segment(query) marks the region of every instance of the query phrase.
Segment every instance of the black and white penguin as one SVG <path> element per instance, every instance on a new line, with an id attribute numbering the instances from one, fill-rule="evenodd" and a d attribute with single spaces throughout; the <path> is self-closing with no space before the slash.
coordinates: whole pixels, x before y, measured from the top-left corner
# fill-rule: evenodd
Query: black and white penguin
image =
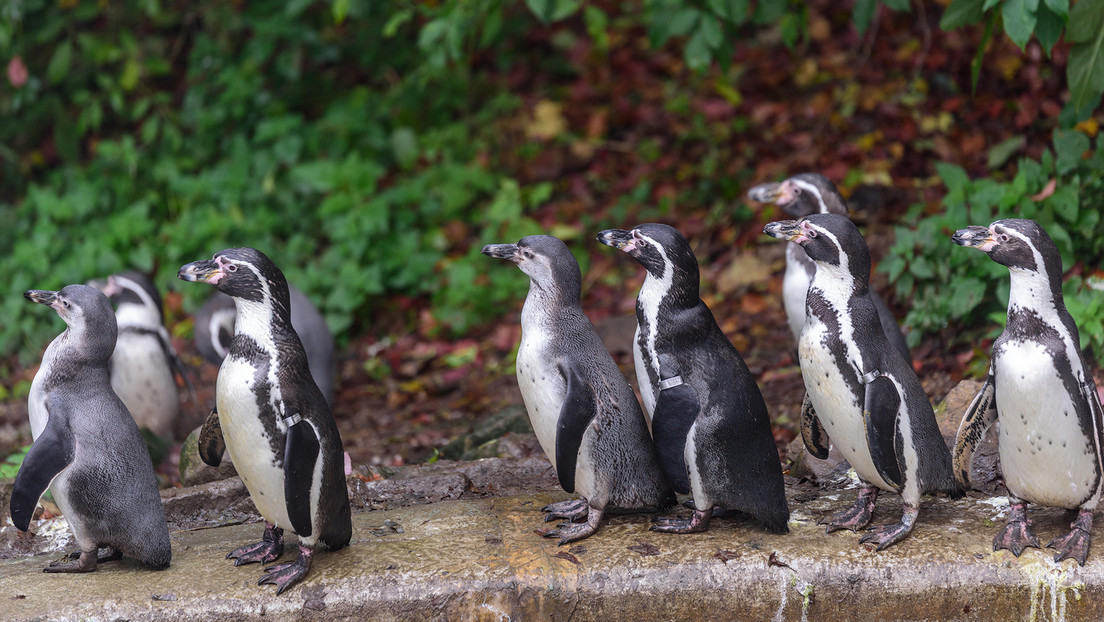
<path id="1" fill-rule="evenodd" d="M 835 185 L 826 177 L 817 173 L 802 173 L 780 182 L 773 182 L 756 185 L 747 194 L 751 200 L 778 205 L 789 215 L 797 218 L 818 213 L 849 214 L 849 210 Z M 799 340 L 806 313 L 805 299 L 809 284 L 816 270 L 814 263 L 798 244 L 786 245 L 786 266 L 783 278 L 783 303 L 789 325 L 795 341 Z M 871 290 L 870 294 L 878 314 L 878 319 L 890 343 L 901 353 L 908 363 L 912 362 L 906 339 L 887 304 L 877 292 Z"/>
<path id="2" fill-rule="evenodd" d="M 282 273 L 268 257 L 253 248 L 235 248 L 217 252 L 212 260 L 196 261 L 180 268 L 179 277 L 186 281 L 209 283 L 234 299 L 237 311 L 234 339 L 219 372 L 216 388 L 217 418 L 208 418 L 208 426 L 217 420 L 232 460 L 266 524 L 263 541 L 234 550 L 226 557 L 236 559 L 236 565 L 254 562 L 266 563 L 276 560 L 283 552 L 283 533 L 286 528 L 299 535 L 299 554 L 295 561 L 268 567 L 258 584 L 275 584 L 279 594 L 308 574 L 316 546 L 321 542 L 334 551 L 347 545 L 351 537 L 351 516 L 344 473 L 343 450 L 339 432 L 323 395 L 311 377 L 303 347 L 290 322 L 288 286 Z"/>
<path id="3" fill-rule="evenodd" d="M 518 382 L 531 424 L 565 491 L 581 495 L 582 499 L 546 505 L 547 521 L 563 518 L 570 521 L 543 535 L 560 538 L 560 545 L 595 534 L 606 509 L 665 509 L 674 503 L 674 496 L 664 481 L 649 437 L 647 425 L 635 395 L 580 306 L 581 274 L 577 261 L 562 240 L 543 234 L 523 238 L 516 244 L 488 244 L 481 249 L 484 255 L 514 262 L 530 279 L 530 287 L 521 313 L 522 335 L 516 362 Z"/>
<path id="4" fill-rule="evenodd" d="M 116 342 L 117 327 L 110 303 L 100 291 L 86 285 L 70 285 L 58 291 L 29 290 L 23 295 L 29 300 L 52 307 L 66 323 L 68 328 L 50 343 L 30 387 L 28 410 L 34 442 L 16 475 L 10 505 L 12 522 L 19 530 L 26 531 L 40 497 L 49 488 L 73 532 L 80 549 L 77 562 L 52 562 L 44 572 L 94 572 L 98 563 L 130 556 L 159 571 L 169 566 L 171 557 L 170 540 L 152 463 L 136 423 L 112 388 L 107 366 Z M 100 547 L 107 549 L 105 556 L 97 554 Z"/>
<path id="5" fill-rule="evenodd" d="M 763 231 L 769 235 L 801 245 L 817 266 L 807 296 L 807 314 L 799 342 L 799 358 L 808 401 L 803 410 L 802 435 L 811 454 L 825 458 L 829 437 L 855 470 L 863 484 L 855 506 L 821 521 L 829 532 L 844 528 L 857 530 L 869 524 L 879 490 L 901 493 L 905 505 L 901 523 L 879 527 L 860 540 L 876 542 L 879 551 L 905 538 L 915 525 L 921 494 L 942 490 L 958 497 L 962 494 L 952 473 L 950 452 L 941 437 L 931 405 L 917 376 L 898 350 L 892 347 L 877 321 L 877 313 L 869 292 L 870 261 L 868 247 L 855 226 L 845 215 L 815 214 L 796 220 L 769 223 Z"/>
<path id="6" fill-rule="evenodd" d="M 966 411 L 958 433 L 954 458 L 956 478 L 968 488 L 973 451 L 991 424 L 999 419 L 999 456 L 1010 503 L 1009 523 L 994 538 L 994 550 L 1009 549 L 1017 556 L 1028 546 L 1040 547 L 1026 513 L 1027 502 L 1080 511 L 1069 534 L 1052 540 L 1046 547 L 1057 549 L 1055 562 L 1071 557 L 1083 566 L 1089 551 L 1094 509 L 1099 502 L 1104 481 L 1102 474 L 1102 412 L 1094 381 L 1081 354 L 1078 329 L 1063 303 L 1061 258 L 1051 238 L 1035 221 L 1022 219 L 997 220 L 988 227 L 974 226 L 955 232 L 953 242 L 981 250 L 998 263 L 1010 268 L 1010 286 L 1006 328 L 993 344 L 990 372 L 985 384 Z"/>
<path id="7" fill-rule="evenodd" d="M 675 533 L 706 531 L 714 510 L 739 510 L 757 518 L 769 532 L 787 533 L 789 515 L 782 472 L 765 403 L 756 382 L 738 352 L 718 326 L 709 308 L 699 299 L 699 270 L 696 258 L 682 234 L 668 225 L 642 224 L 629 231 L 614 229 L 603 231 L 596 236 L 600 242 L 628 253 L 648 271 L 636 301 L 637 326 L 633 348 L 637 376 L 661 466 L 675 492 L 692 495 L 695 509 L 688 518 L 658 518 L 652 530 Z"/>
<path id="8" fill-rule="evenodd" d="M 292 327 L 299 336 L 305 351 L 312 376 L 330 406 L 334 406 L 336 370 L 335 345 L 333 337 L 320 311 L 299 289 L 288 284 Z M 207 299 L 194 316 L 194 337 L 197 349 L 204 358 L 220 365 L 229 350 L 234 333 L 236 310 L 231 298 L 219 291 Z"/>
<path id="9" fill-rule="evenodd" d="M 121 399 L 139 426 L 164 439 L 172 439 L 174 426 L 179 410 L 179 403 L 175 372 L 187 379 L 167 331 L 163 325 L 163 310 L 161 296 L 150 279 L 136 270 L 110 275 L 106 280 L 90 283 L 100 289 L 116 307 L 118 338 L 110 363 L 112 388 Z"/>

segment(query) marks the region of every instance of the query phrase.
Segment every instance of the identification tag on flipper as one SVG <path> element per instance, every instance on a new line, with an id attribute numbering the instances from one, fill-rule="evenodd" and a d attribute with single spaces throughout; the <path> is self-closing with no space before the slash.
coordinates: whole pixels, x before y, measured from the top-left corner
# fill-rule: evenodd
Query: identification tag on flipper
<path id="1" fill-rule="evenodd" d="M 685 383 L 680 375 L 676 375 L 676 368 L 667 355 L 660 355 L 660 369 L 661 379 L 652 422 L 653 441 L 662 472 L 675 492 L 685 494 L 690 492 L 689 472 L 685 460 L 685 450 L 687 436 L 699 413 L 700 407 L 696 392 L 691 385 Z"/>

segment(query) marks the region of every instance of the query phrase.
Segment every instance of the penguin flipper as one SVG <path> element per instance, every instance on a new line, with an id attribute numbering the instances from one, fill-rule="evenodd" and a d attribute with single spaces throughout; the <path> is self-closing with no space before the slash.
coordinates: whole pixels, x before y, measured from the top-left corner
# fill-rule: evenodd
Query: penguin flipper
<path id="1" fill-rule="evenodd" d="M 46 407 L 49 417 L 45 428 L 26 455 L 16 477 L 10 501 L 10 513 L 13 524 L 21 531 L 27 531 L 36 506 L 41 497 L 55 477 L 73 462 L 75 451 L 75 443 L 65 415 L 60 413 L 56 398 L 52 396 L 47 398 Z"/>
<path id="2" fill-rule="evenodd" d="M 898 417 L 901 401 L 897 388 L 889 378 L 880 375 L 866 384 L 863 413 L 868 445 L 873 463 L 884 481 L 899 488 L 902 484 L 901 470 L 897 455 Z"/>
<path id="3" fill-rule="evenodd" d="M 198 437 L 198 452 L 203 462 L 213 467 L 219 467 L 225 450 L 225 444 L 218 415 L 217 408 L 213 408 L 204 422 Z"/>
<path id="4" fill-rule="evenodd" d="M 700 404 L 695 390 L 688 384 L 684 384 L 666 355 L 660 355 L 660 372 L 661 380 L 652 420 L 653 441 L 661 469 L 674 491 L 681 494 L 690 493 L 689 473 L 685 461 L 686 438 L 700 411 Z"/>
<path id="5" fill-rule="evenodd" d="M 284 458 L 284 481 L 285 501 L 293 530 L 301 537 L 309 537 L 312 533 L 311 492 L 316 464 L 320 453 L 320 442 L 314 427 L 304 419 L 288 423 L 286 435 Z M 293 415 L 287 419 L 293 420 L 300 415 Z"/>
<path id="6" fill-rule="evenodd" d="M 584 433 L 597 413 L 592 389 L 586 384 L 581 375 L 578 362 L 568 358 L 561 366 L 561 372 L 565 377 L 567 386 L 565 399 L 557 420 L 556 449 L 556 471 L 561 486 L 567 493 L 573 493 L 575 489 L 575 474 L 578 455 Z"/>
<path id="7" fill-rule="evenodd" d="M 964 489 L 970 489 L 970 478 L 973 454 L 988 429 L 997 420 L 997 413 L 995 395 L 995 377 L 991 371 L 984 384 L 966 410 L 957 432 L 953 455 L 953 470 L 955 478 Z"/>
<path id="8" fill-rule="evenodd" d="M 805 393 L 801 409 L 801 435 L 805 446 L 812 455 L 819 459 L 827 459 L 830 450 L 829 439 L 817 415 L 807 392 Z"/>

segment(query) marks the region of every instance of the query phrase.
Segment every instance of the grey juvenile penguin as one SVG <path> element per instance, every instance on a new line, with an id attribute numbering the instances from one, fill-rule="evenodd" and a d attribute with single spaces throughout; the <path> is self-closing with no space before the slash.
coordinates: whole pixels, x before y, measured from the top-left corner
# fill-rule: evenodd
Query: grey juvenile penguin
<path id="1" fill-rule="evenodd" d="M 802 173 L 780 182 L 771 182 L 754 186 L 747 195 L 753 201 L 778 204 L 788 215 L 798 218 L 817 213 L 849 214 L 849 210 L 835 185 L 826 177 L 817 173 Z M 806 313 L 805 297 L 816 269 L 815 265 L 799 244 L 786 245 L 786 267 L 783 279 L 783 303 L 790 328 L 795 340 L 799 340 Z M 888 340 L 902 355 L 908 363 L 912 362 L 906 340 L 897 322 L 887 304 L 877 292 L 871 290 L 870 295 L 877 311 L 879 321 Z"/>
<path id="2" fill-rule="evenodd" d="M 163 325 L 163 309 L 160 294 L 150 279 L 138 271 L 127 271 L 109 276 L 106 280 L 94 283 L 115 305 L 118 337 L 114 352 L 109 363 L 112 387 L 122 400 L 140 428 L 146 428 L 161 438 L 172 439 L 174 426 L 179 410 L 178 393 L 174 373 L 180 373 L 183 378 L 187 378 L 167 332 Z"/>
<path id="3" fill-rule="evenodd" d="M 636 509 L 669 507 L 675 500 L 660 471 L 644 417 L 632 388 L 621 373 L 580 306 L 581 276 L 577 261 L 561 240 L 544 234 L 524 237 L 516 244 L 493 244 L 482 247 L 485 255 L 514 262 L 530 279 L 530 288 L 521 314 L 522 336 L 516 363 L 518 382 L 532 426 L 565 491 L 580 494 L 582 499 L 546 505 L 547 521 L 563 518 L 572 522 L 543 534 L 547 537 L 559 537 L 561 545 L 595 534 L 606 508 Z"/>
<path id="4" fill-rule="evenodd" d="M 912 531 L 919 509 L 920 495 L 941 490 L 960 497 L 962 493 L 951 471 L 951 455 L 938 429 L 932 407 L 917 376 L 898 350 L 891 346 L 877 320 L 877 312 L 869 292 L 870 252 L 853 222 L 840 214 L 815 214 L 796 220 L 769 223 L 763 231 L 769 235 L 801 245 L 817 266 L 807 296 L 807 313 L 799 343 L 799 358 L 807 396 L 802 415 L 802 436 L 812 455 L 826 458 L 828 436 L 856 471 L 863 484 L 854 507 L 822 520 L 829 532 L 844 528 L 857 530 L 869 524 L 879 489 L 901 494 L 905 505 L 901 523 L 880 527 L 860 539 L 877 543 L 879 550 L 902 540 Z"/>
<path id="5" fill-rule="evenodd" d="M 699 271 L 697 261 L 687 241 L 678 230 L 663 224 L 640 224 L 630 231 L 615 229 L 599 232 L 598 241 L 628 253 L 648 271 L 636 302 L 637 324 L 633 349 L 637 376 L 661 466 L 675 492 L 693 495 L 695 510 L 690 518 L 658 518 L 652 530 L 676 533 L 706 531 L 714 509 L 743 511 L 757 518 L 769 532 L 788 533 L 788 512 L 782 472 L 767 410 L 758 386 L 739 353 L 718 326 L 710 310 L 699 297 Z"/>
<path id="6" fill-rule="evenodd" d="M 334 551 L 347 545 L 351 537 L 351 516 L 344 473 L 343 450 L 339 433 L 324 396 L 311 377 L 303 347 L 290 322 L 288 286 L 282 273 L 266 255 L 250 247 L 218 251 L 212 260 L 197 261 L 181 267 L 179 276 L 182 280 L 209 283 L 234 299 L 237 311 L 234 339 L 219 372 L 216 388 L 217 417 L 210 417 L 205 427 L 220 424 L 221 432 L 205 431 L 205 436 L 222 436 L 236 468 L 266 524 L 263 541 L 234 550 L 226 557 L 236 559 L 236 565 L 253 562 L 268 563 L 278 558 L 283 550 L 283 533 L 286 528 L 299 535 L 299 554 L 295 561 L 268 567 L 258 584 L 275 584 L 279 594 L 308 574 L 316 546 L 321 542 Z M 221 456 L 211 456 L 201 444 L 201 458 L 216 467 Z"/>
<path id="7" fill-rule="evenodd" d="M 26 532 L 39 497 L 50 488 L 80 547 L 78 562 L 49 564 L 45 572 L 87 572 L 95 570 L 99 562 L 130 556 L 157 570 L 168 568 L 171 556 L 170 542 L 154 470 L 137 426 L 119 397 L 112 390 L 107 366 L 116 341 L 116 321 L 109 302 L 99 290 L 83 285 L 70 285 L 57 292 L 31 289 L 23 295 L 29 300 L 52 307 L 66 323 L 68 328 L 50 343 L 32 383 L 28 401 L 28 410 L 34 442 L 17 473 L 11 499 L 11 518 L 17 528 Z M 100 546 L 109 549 L 104 556 L 97 555 Z"/>
<path id="8" fill-rule="evenodd" d="M 1007 548 L 1017 556 L 1028 546 L 1040 546 L 1025 512 L 1028 502 L 1080 511 L 1068 535 L 1054 539 L 1046 546 L 1057 550 L 1055 562 L 1071 557 L 1083 566 L 1089 551 L 1094 509 L 1100 500 L 1102 487 L 1102 412 L 1094 381 L 1082 357 L 1078 330 L 1065 306 L 1062 291 L 1061 258 L 1051 238 L 1035 221 L 1022 219 L 997 220 L 988 227 L 974 226 L 959 230 L 953 236 L 954 243 L 981 250 L 998 263 L 1009 268 L 1011 283 L 1005 329 L 993 344 L 991 368 L 986 383 L 966 411 L 958 433 L 955 450 L 955 476 L 968 488 L 973 452 L 989 426 L 999 419 L 999 450 L 1001 466 L 1011 506 L 1008 524 L 994 537 L 994 550 Z"/>
<path id="9" fill-rule="evenodd" d="M 334 339 L 321 313 L 301 291 L 289 283 L 289 296 L 292 327 L 298 335 L 305 351 L 312 376 L 332 409 L 334 405 L 336 366 Z M 236 312 L 233 299 L 217 291 L 200 308 L 194 315 L 194 337 L 197 349 L 204 358 L 216 364 L 221 364 L 230 348 L 234 332 Z"/>

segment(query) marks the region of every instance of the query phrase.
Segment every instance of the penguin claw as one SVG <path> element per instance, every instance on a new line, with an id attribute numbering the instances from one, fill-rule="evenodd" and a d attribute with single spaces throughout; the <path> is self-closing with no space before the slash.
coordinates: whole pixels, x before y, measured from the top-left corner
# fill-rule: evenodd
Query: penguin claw
<path id="1" fill-rule="evenodd" d="M 651 531 L 682 534 L 691 533 L 697 533 L 707 531 L 711 519 L 713 515 L 712 509 L 704 511 L 695 509 L 692 515 L 687 517 L 678 516 L 676 517 L 656 517 L 653 521 L 655 524 L 650 527 Z"/>
<path id="2" fill-rule="evenodd" d="M 277 595 L 279 595 L 302 579 L 308 573 L 311 565 L 313 550 L 299 545 L 299 556 L 293 561 L 264 568 L 266 573 L 258 581 L 258 585 L 272 584 L 277 586 Z"/>
<path id="3" fill-rule="evenodd" d="M 1047 547 L 1058 551 L 1054 559 L 1056 563 L 1068 559 L 1074 559 L 1079 565 L 1084 566 L 1089 550 L 1091 541 L 1092 513 L 1088 511 L 1082 511 L 1077 518 L 1071 525 L 1072 529 L 1067 535 L 1058 537 L 1048 543 Z"/>
<path id="4" fill-rule="evenodd" d="M 235 566 L 251 563 L 266 563 L 274 561 L 283 553 L 283 529 L 267 524 L 262 541 L 250 545 L 246 545 L 234 550 L 227 554 L 226 559 L 235 559 Z"/>
<path id="5" fill-rule="evenodd" d="M 860 544 L 870 542 L 877 543 L 876 551 L 880 551 L 904 539 L 911 531 L 911 526 L 900 523 L 895 524 L 879 526 L 860 538 Z"/>
<path id="6" fill-rule="evenodd" d="M 1037 538 L 1026 515 L 1025 503 L 1011 503 L 1010 508 L 1009 520 L 993 539 L 993 550 L 1008 549 L 1017 557 L 1028 547 L 1041 548 Z"/>
<path id="7" fill-rule="evenodd" d="M 588 514 L 586 522 L 576 523 L 562 523 L 558 525 L 556 529 L 546 530 L 539 530 L 538 533 L 546 538 L 561 538 L 557 544 L 562 545 L 589 537 L 597 531 L 604 511 L 592 509 Z"/>
<path id="8" fill-rule="evenodd" d="M 860 491 L 854 505 L 846 509 L 819 520 L 818 524 L 827 526 L 826 533 L 831 533 L 845 528 L 855 532 L 867 526 L 872 521 L 874 506 L 877 498 L 878 490 L 873 487 L 864 487 Z"/>

